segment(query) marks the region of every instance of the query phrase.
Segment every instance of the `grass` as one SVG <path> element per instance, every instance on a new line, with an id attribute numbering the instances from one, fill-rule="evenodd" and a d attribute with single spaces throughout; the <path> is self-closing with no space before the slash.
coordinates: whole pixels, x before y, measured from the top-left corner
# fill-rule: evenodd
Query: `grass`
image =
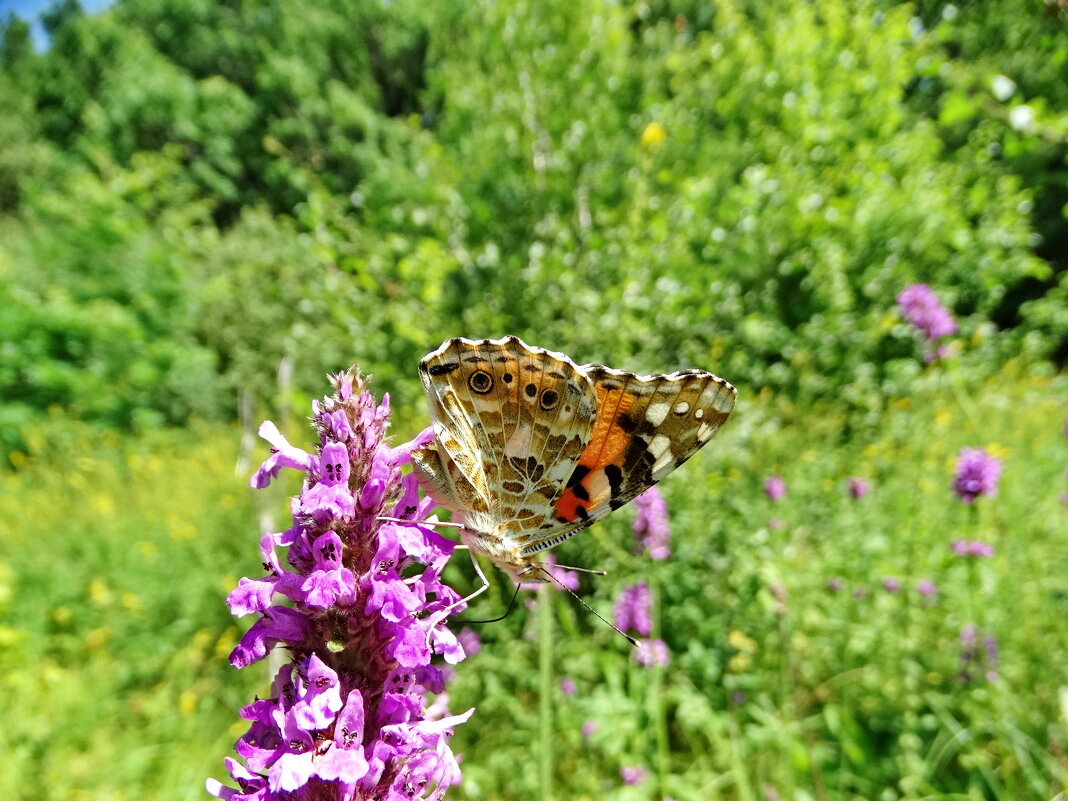
<path id="1" fill-rule="evenodd" d="M 535 592 L 504 622 L 480 628 L 483 650 L 457 668 L 449 706 L 479 711 L 454 737 L 466 778 L 450 799 L 760 800 L 767 799 L 1050 799 L 1065 787 L 1068 743 L 1062 699 L 1068 694 L 1068 561 L 1064 421 L 1064 378 L 1032 377 L 1012 365 L 982 388 L 934 371 L 912 396 L 890 401 L 884 413 L 867 421 L 846 416 L 838 405 L 798 410 L 785 398 L 748 398 L 717 441 L 663 484 L 673 525 L 673 558 L 656 564 L 631 553 L 630 512 L 622 511 L 560 548 L 561 562 L 609 569 L 606 578 L 583 576 L 580 593 L 604 615 L 621 587 L 643 578 L 657 591 L 656 628 L 671 650 L 671 664 L 661 671 L 642 669 L 625 641 L 563 594 L 548 608 Z M 253 495 L 246 487 L 237 430 L 207 426 L 130 439 L 56 418 L 30 432 L 28 449 L 0 479 L 0 680 L 5 706 L 0 797 L 35 799 L 198 799 L 242 728 L 235 711 L 265 687 L 264 671 L 232 671 L 225 658 L 241 631 L 222 601 L 240 575 L 258 575 L 258 530 L 270 512 L 283 517 L 285 489 Z M 1006 460 L 999 495 L 965 508 L 948 489 L 955 454 L 963 445 L 987 447 Z M 964 681 L 961 675 L 961 629 L 970 622 L 999 641 L 998 660 Z M 957 536 L 991 542 L 997 551 L 991 559 L 962 560 L 948 547 Z M 761 480 L 772 472 L 784 476 L 789 494 L 777 503 L 765 497 Z M 488 617 L 508 600 L 500 579 L 474 617 Z M 873 492 L 856 501 L 844 489 L 850 474 L 870 478 Z M 623 765 L 647 768 L 646 782 L 628 787 L 618 773 Z M 927 600 L 915 590 L 920 578 L 934 582 L 939 592 Z M 474 579 L 457 563 L 452 581 L 462 588 Z M 573 697 L 558 689 L 565 675 L 578 685 Z M 896 594 L 882 588 L 889 575 L 903 584 Z M 580 731 L 586 720 L 598 725 L 587 739 Z"/>

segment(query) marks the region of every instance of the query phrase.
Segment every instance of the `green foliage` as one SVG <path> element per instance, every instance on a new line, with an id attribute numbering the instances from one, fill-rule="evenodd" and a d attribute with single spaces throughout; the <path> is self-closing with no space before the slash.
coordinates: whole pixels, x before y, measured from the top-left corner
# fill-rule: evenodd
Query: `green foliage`
<path id="1" fill-rule="evenodd" d="M 533 594 L 506 621 L 480 627 L 482 651 L 459 665 L 449 689 L 452 710 L 478 707 L 473 720 L 457 730 L 453 746 L 463 754 L 464 783 L 448 795 L 458 799 L 541 798 L 546 781 L 535 767 L 548 741 L 550 780 L 558 798 L 703 801 L 779 797 L 838 800 L 955 798 L 1049 801 L 1068 778 L 1068 735 L 1061 708 L 1068 640 L 1064 627 L 1068 564 L 1064 540 L 1062 379 L 1028 378 L 1010 367 L 974 390 L 974 406 L 960 407 L 944 373 L 933 376 L 910 397 L 896 400 L 867 434 L 844 438 L 842 406 L 800 410 L 787 398 L 746 399 L 715 442 L 662 485 L 670 508 L 672 559 L 655 563 L 631 553 L 630 511 L 621 511 L 560 548 L 561 562 L 608 569 L 608 577 L 583 577 L 580 593 L 607 617 L 621 587 L 649 580 L 658 599 L 655 627 L 670 649 L 672 663 L 662 671 L 640 668 L 628 644 L 563 593 Z M 265 689 L 267 670 L 232 671 L 225 658 L 241 633 L 222 601 L 240 575 L 259 576 L 257 531 L 279 526 L 294 479 L 253 495 L 244 482 L 266 446 L 238 455 L 236 430 L 215 426 L 121 438 L 59 416 L 27 431 L 28 447 L 0 477 L 0 674 L 6 705 L 0 792 L 10 798 L 196 799 L 243 727 L 235 711 Z M 967 509 L 948 491 L 953 459 L 960 445 L 985 446 L 1006 459 L 999 494 Z M 971 621 L 1001 642 L 996 679 L 961 680 L 959 633 Z M 949 544 L 958 537 L 987 540 L 998 549 L 993 558 L 969 563 L 952 554 Z M 509 589 L 496 573 L 490 599 L 477 602 L 469 617 L 490 617 L 507 603 Z M 777 504 L 766 499 L 760 481 L 772 471 L 784 475 L 789 494 Z M 844 490 L 850 474 L 870 478 L 872 494 L 855 501 Z M 642 786 L 624 787 L 618 769 L 638 764 L 651 772 Z M 454 587 L 475 586 L 470 569 L 461 558 L 448 568 Z M 935 582 L 938 594 L 926 600 L 915 589 L 920 578 Z M 564 696 L 557 683 L 565 676 L 577 683 L 576 695 Z M 903 582 L 898 594 L 882 589 L 887 575 Z M 547 634 L 552 659 L 538 666 Z M 599 726 L 590 737 L 580 734 L 589 719 Z M 310 433 L 293 430 L 290 440 L 302 444 Z"/>
<path id="2" fill-rule="evenodd" d="M 290 359 L 295 389 L 308 393 L 324 373 L 356 359 L 385 379 L 405 375 L 397 390 L 402 406 L 417 402 L 414 361 L 445 336 L 513 333 L 593 359 L 649 371 L 693 364 L 713 367 L 747 388 L 771 387 L 811 398 L 840 394 L 861 410 L 879 410 L 883 396 L 900 392 L 917 351 L 892 310 L 894 293 L 915 280 L 931 283 L 962 321 L 961 350 L 971 370 L 988 371 L 1012 352 L 1063 358 L 1068 294 L 1054 209 L 1060 201 L 1064 92 L 1058 69 L 1068 49 L 1064 27 L 996 5 L 1010 38 L 978 11 L 923 8 L 931 34 L 902 6 L 720 3 L 713 7 L 582 3 L 432 5 L 351 1 L 321 7 L 295 3 L 128 2 L 88 17 L 68 3 L 52 13 L 53 48 L 40 56 L 26 51 L 24 28 L 5 24 L 0 94 L 20 121 L 0 126 L 0 208 L 11 213 L 2 223 L 0 292 L 12 310 L 0 359 L 10 419 L 30 418 L 52 403 L 109 425 L 232 416 L 240 392 L 272 404 L 279 360 Z M 1035 124 L 1013 128 L 1010 105 L 991 99 L 991 59 L 1012 50 L 1005 67 L 1035 114 Z"/>
<path id="3" fill-rule="evenodd" d="M 234 475 L 235 448 L 231 431 L 208 428 L 137 438 L 103 435 L 59 416 L 27 431 L 28 452 L 16 454 L 17 470 L 0 477 L 0 608 L 2 612 L 0 667 L 6 719 L 0 739 L 9 758 L 0 778 L 0 794 L 7 798 L 198 798 L 207 771 L 236 738 L 234 711 L 251 697 L 263 676 L 235 674 L 224 658 L 241 633 L 220 601 L 239 573 L 256 570 L 256 553 L 235 531 L 251 532 L 252 514 L 242 480 Z"/>

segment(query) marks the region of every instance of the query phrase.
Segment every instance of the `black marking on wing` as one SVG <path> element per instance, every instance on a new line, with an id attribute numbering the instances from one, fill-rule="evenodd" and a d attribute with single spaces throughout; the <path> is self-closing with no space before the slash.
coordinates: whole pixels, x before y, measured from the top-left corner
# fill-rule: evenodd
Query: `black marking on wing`
<path id="1" fill-rule="evenodd" d="M 608 481 L 612 498 L 616 498 L 619 494 L 622 485 L 623 475 L 621 468 L 617 465 L 613 464 L 605 465 L 604 472 Z"/>
<path id="2" fill-rule="evenodd" d="M 578 485 L 586 476 L 590 472 L 590 468 L 579 463 L 576 467 L 571 476 L 567 481 L 566 488 L 573 488 Z"/>
<path id="3" fill-rule="evenodd" d="M 460 368 L 460 362 L 450 362 L 447 363 L 430 366 L 428 370 L 429 374 L 433 376 L 439 376 L 448 374 Z"/>

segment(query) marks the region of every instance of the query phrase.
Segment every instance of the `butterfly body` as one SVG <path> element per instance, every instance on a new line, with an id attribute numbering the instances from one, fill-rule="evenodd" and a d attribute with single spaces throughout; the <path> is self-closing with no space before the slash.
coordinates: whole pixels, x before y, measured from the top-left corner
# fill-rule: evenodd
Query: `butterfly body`
<path id="1" fill-rule="evenodd" d="M 425 492 L 443 506 L 463 515 L 462 541 L 475 553 L 487 556 L 515 580 L 538 580 L 538 553 L 559 544 L 641 493 L 691 456 L 713 436 L 735 407 L 736 391 L 728 382 L 700 369 L 645 377 L 595 364 L 578 366 L 566 355 L 527 345 L 515 336 L 496 340 L 450 339 L 422 359 L 419 367 L 435 432 L 435 447 L 412 453 L 413 470 Z"/>

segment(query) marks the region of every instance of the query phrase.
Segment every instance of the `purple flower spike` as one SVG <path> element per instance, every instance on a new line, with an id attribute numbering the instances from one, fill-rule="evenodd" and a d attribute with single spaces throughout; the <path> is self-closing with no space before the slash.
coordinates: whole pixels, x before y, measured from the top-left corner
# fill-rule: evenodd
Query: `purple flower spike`
<path id="1" fill-rule="evenodd" d="M 627 587 L 621 591 L 613 607 L 613 614 L 616 627 L 623 631 L 632 630 L 643 636 L 647 636 L 651 633 L 652 627 L 651 605 L 652 600 L 648 585 L 644 581 Z"/>
<path id="2" fill-rule="evenodd" d="M 925 284 L 914 284 L 901 291 L 896 298 L 899 307 L 906 320 L 918 329 L 930 343 L 942 337 L 957 333 L 957 325 L 952 316 L 939 301 L 929 286 Z"/>
<path id="3" fill-rule="evenodd" d="M 260 434 L 272 444 L 272 453 L 251 479 L 252 487 L 265 487 L 283 466 L 305 472 L 304 488 L 291 504 L 294 524 L 281 534 L 265 534 L 260 541 L 265 576 L 242 579 L 227 599 L 233 613 L 259 616 L 231 654 L 230 663 L 241 668 L 264 658 L 277 645 L 292 656 L 275 677 L 270 697 L 246 705 L 240 714 L 251 725 L 234 746 L 243 763 L 227 758 L 226 767 L 238 790 L 210 778 L 205 785 L 212 796 L 233 801 L 281 801 L 288 798 L 321 801 L 417 801 L 442 798 L 447 788 L 460 780 L 460 770 L 448 744 L 454 727 L 466 721 L 474 711 L 449 716 L 442 670 L 431 665 L 426 622 L 460 599 L 440 578 L 455 545 L 425 524 L 434 502 L 419 498 L 416 482 L 398 471 L 421 440 L 391 449 L 382 442 L 390 413 L 387 399 L 378 405 L 356 372 L 334 376 L 335 394 L 312 405 L 319 446 L 315 455 L 291 446 L 270 422 L 261 426 Z M 442 620 L 428 639 L 436 652 L 452 665 L 465 658 L 465 648 Z M 411 525 L 382 522 L 380 515 L 411 521 Z M 467 637 L 467 651 L 477 650 L 477 638 Z M 279 594 L 293 605 L 277 605 Z"/>
<path id="4" fill-rule="evenodd" d="M 666 501 L 655 485 L 633 500 L 637 513 L 633 526 L 639 552 L 647 552 L 652 560 L 663 560 L 669 558 L 672 553 L 669 546 L 670 536 L 670 528 Z"/>
<path id="5" fill-rule="evenodd" d="M 955 555 L 964 557 L 987 558 L 991 557 L 995 554 L 995 550 L 994 546 L 979 540 L 974 540 L 958 539 L 953 542 L 951 547 Z"/>
<path id="6" fill-rule="evenodd" d="M 901 581 L 896 577 L 892 576 L 888 576 L 883 578 L 882 582 L 884 589 L 887 593 L 895 594 L 901 590 Z"/>
<path id="7" fill-rule="evenodd" d="M 959 452 L 952 489 L 965 504 L 971 504 L 980 496 L 995 496 L 1002 469 L 1001 460 L 988 453 L 985 449 L 976 449 L 964 447 Z"/>
<path id="8" fill-rule="evenodd" d="M 787 489 L 784 481 L 780 476 L 774 475 L 764 479 L 764 490 L 770 500 L 775 501 L 780 501 L 787 493 Z"/>

